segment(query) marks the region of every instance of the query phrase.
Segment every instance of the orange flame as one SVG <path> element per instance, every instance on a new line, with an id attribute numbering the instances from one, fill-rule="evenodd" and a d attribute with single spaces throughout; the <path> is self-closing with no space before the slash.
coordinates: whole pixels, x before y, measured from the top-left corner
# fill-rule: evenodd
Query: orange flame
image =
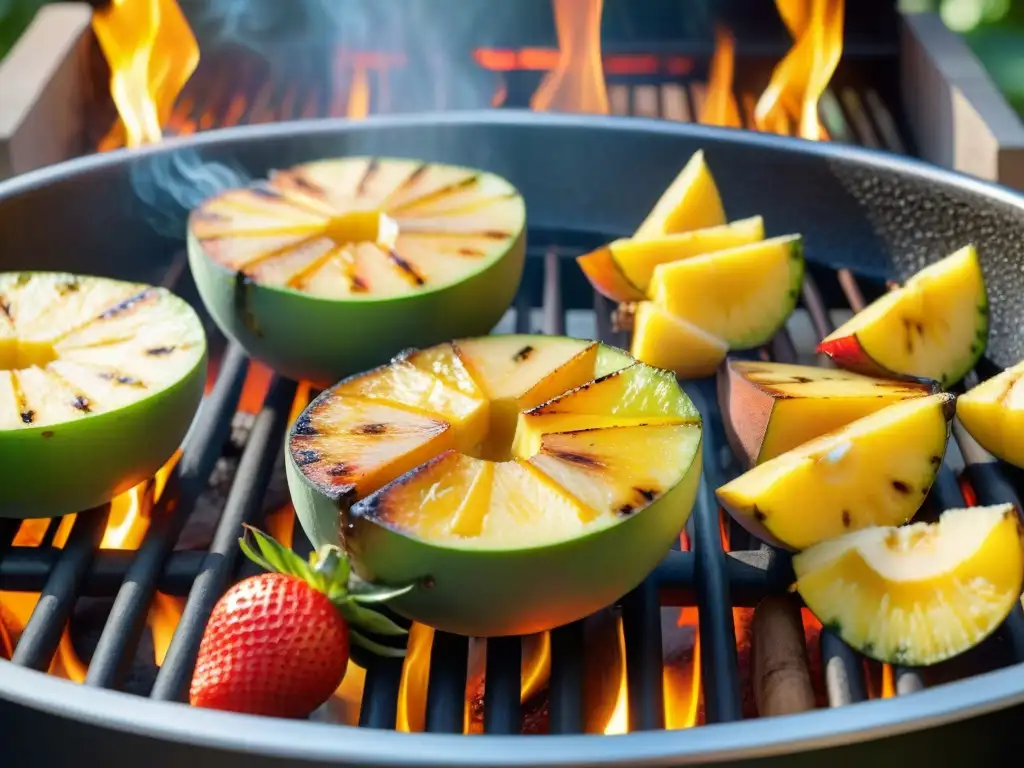
<path id="1" fill-rule="evenodd" d="M 602 62 L 600 35 L 603 0 L 552 0 L 559 47 L 558 62 L 547 74 L 531 99 L 530 106 L 535 111 L 555 110 L 560 111 L 603 114 L 610 113 Z"/>
<path id="2" fill-rule="evenodd" d="M 773 72 L 769 85 L 762 94 L 755 107 L 754 120 L 759 130 L 790 135 L 795 134 L 810 140 L 827 139 L 827 135 L 818 118 L 818 103 L 840 61 L 843 44 L 844 0 L 776 0 L 778 11 L 796 42 Z"/>
<path id="3" fill-rule="evenodd" d="M 699 122 L 711 125 L 739 128 L 741 124 L 738 108 L 733 89 L 735 48 L 735 41 L 731 32 L 720 26 L 716 31 L 716 44 L 710 65 L 706 97 L 699 118 Z"/>
<path id="4" fill-rule="evenodd" d="M 351 119 L 363 119 L 369 114 L 370 102 L 370 92 L 368 79 L 367 68 L 362 62 L 357 61 L 354 66 L 346 114 Z"/>
<path id="5" fill-rule="evenodd" d="M 95 11 L 92 18 L 92 27 L 111 70 L 111 94 L 121 120 L 115 131 L 124 131 L 124 142 L 129 148 L 159 141 L 176 99 L 198 64 L 199 50 L 195 37 L 175 0 L 112 0 L 109 6 Z"/>

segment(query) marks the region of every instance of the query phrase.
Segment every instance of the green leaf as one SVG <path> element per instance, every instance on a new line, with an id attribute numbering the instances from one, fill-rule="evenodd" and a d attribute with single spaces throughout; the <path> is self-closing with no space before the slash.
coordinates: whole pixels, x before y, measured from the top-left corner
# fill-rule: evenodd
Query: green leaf
<path id="1" fill-rule="evenodd" d="M 379 656 L 393 658 L 403 658 L 406 654 L 406 649 L 403 647 L 392 647 L 383 645 L 375 642 L 367 638 L 355 630 L 351 629 L 349 631 L 351 642 Z"/>
<path id="2" fill-rule="evenodd" d="M 341 586 L 347 590 L 351 571 L 349 560 L 344 551 L 334 545 L 325 545 L 317 551 L 313 559 L 314 568 L 317 572 L 325 576 L 332 590 L 337 586 Z"/>
<path id="3" fill-rule="evenodd" d="M 310 571 L 309 566 L 300 557 L 268 535 L 254 528 L 249 528 L 255 539 L 258 548 L 263 557 L 277 572 L 302 578 L 306 578 Z"/>
<path id="4" fill-rule="evenodd" d="M 364 604 L 372 604 L 385 602 L 410 592 L 416 585 L 411 584 L 400 587 L 376 586 L 364 582 L 359 586 L 358 591 L 354 588 L 350 593 L 350 600 Z"/>
<path id="5" fill-rule="evenodd" d="M 370 633 L 387 636 L 400 636 L 408 634 L 408 631 L 383 614 L 361 606 L 349 600 L 340 604 L 339 609 L 350 626 L 355 626 Z"/>
<path id="6" fill-rule="evenodd" d="M 243 534 L 239 539 L 239 547 L 246 557 L 265 571 L 273 571 L 274 569 L 262 556 L 253 551 Z"/>

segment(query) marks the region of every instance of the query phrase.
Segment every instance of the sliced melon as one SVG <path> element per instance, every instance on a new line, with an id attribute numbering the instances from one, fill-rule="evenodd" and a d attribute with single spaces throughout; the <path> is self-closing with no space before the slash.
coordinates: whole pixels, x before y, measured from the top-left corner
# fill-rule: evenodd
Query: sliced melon
<path id="1" fill-rule="evenodd" d="M 703 151 L 699 149 L 692 157 L 657 201 L 651 211 L 634 234 L 634 238 L 645 239 L 726 224 L 726 217 L 716 185 L 706 163 Z"/>
<path id="2" fill-rule="evenodd" d="M 980 445 L 997 457 L 1020 468 L 1024 468 L 1024 363 L 1023 361 L 973 388 L 957 400 L 957 414 L 962 424 Z"/>
<path id="3" fill-rule="evenodd" d="M 687 379 L 700 378 L 712 375 L 728 353 L 727 343 L 685 320 L 669 313 L 652 302 L 644 302 L 635 304 L 631 353 L 639 361 L 674 372 L 677 376 Z"/>
<path id="4" fill-rule="evenodd" d="M 206 341 L 201 322 L 189 305 L 164 289 L 133 283 L 61 273 L 24 272 L 0 274 L 0 463 L 8 480 L 0 489 L 0 517 L 49 517 L 94 508 L 150 478 L 174 454 L 191 423 L 205 386 Z"/>
<path id="5" fill-rule="evenodd" d="M 803 279 L 804 263 L 802 241 L 799 235 L 790 235 L 657 266 L 651 279 L 650 292 L 655 303 L 670 313 L 727 342 L 732 349 L 747 349 L 763 345 L 778 332 L 797 304 Z"/>
<path id="6" fill-rule="evenodd" d="M 638 362 L 631 366 L 578 387 L 534 408 L 519 413 L 512 449 L 514 455 L 523 458 L 531 457 L 540 449 L 543 434 L 617 426 L 693 423 L 699 422 L 700 415 L 671 373 Z"/>
<path id="7" fill-rule="evenodd" d="M 942 463 L 956 400 L 946 392 L 898 402 L 761 464 L 718 489 L 717 495 L 724 508 L 742 525 L 765 542 L 798 551 L 850 531 L 878 525 L 899 525 L 909 521 L 921 506 Z"/>
<path id="8" fill-rule="evenodd" d="M 989 309 L 986 288 L 978 254 L 973 246 L 968 246 L 916 273 L 900 288 L 886 294 L 861 311 L 822 341 L 817 350 L 830 356 L 839 366 L 869 375 L 922 377 L 937 380 L 944 388 L 958 382 L 976 365 L 988 345 Z"/>
<path id="9" fill-rule="evenodd" d="M 289 485 L 300 521 L 315 545 L 343 542 L 360 576 L 384 583 L 416 583 L 422 585 L 391 605 L 409 617 L 446 631 L 485 636 L 538 632 L 581 617 L 614 601 L 645 577 L 676 539 L 690 512 L 700 478 L 701 418 L 670 374 L 633 362 L 623 352 L 580 340 L 538 336 L 497 336 L 484 339 L 467 339 L 401 355 L 388 366 L 352 378 L 319 395 L 290 430 L 286 465 Z M 467 405 L 481 403 L 490 410 L 528 406 L 555 391 L 549 404 L 576 396 L 591 425 L 607 422 L 635 425 L 539 437 L 539 451 L 530 457 L 510 458 L 511 429 L 492 418 L 477 451 L 458 435 L 479 415 Z"/>
<path id="10" fill-rule="evenodd" d="M 821 543 L 793 557 L 797 590 L 816 617 L 852 647 L 869 657 L 885 662 L 909 666 L 926 666 L 951 658 L 977 645 L 1000 625 L 1017 602 L 1024 584 L 1024 537 L 1015 507 L 1006 505 L 944 511 L 936 524 L 917 523 L 903 528 L 870 528 Z"/>
<path id="11" fill-rule="evenodd" d="M 771 362 L 730 360 L 718 370 L 718 399 L 727 437 L 738 458 L 750 465 L 762 463 L 813 439 L 905 399 L 924 396 L 939 391 L 938 383 L 925 380 L 887 380 L 868 377 L 846 371 Z"/>
<path id="12" fill-rule="evenodd" d="M 505 179 L 476 170 L 408 160 L 357 157 L 314 162 L 273 174 L 268 181 L 216 195 L 191 213 L 189 224 L 189 258 L 200 294 L 217 323 L 253 355 L 290 377 L 327 385 L 350 373 L 383 363 L 398 349 L 435 343 L 452 336 L 488 332 L 505 312 L 515 294 L 523 267 L 525 213 L 521 195 Z"/>

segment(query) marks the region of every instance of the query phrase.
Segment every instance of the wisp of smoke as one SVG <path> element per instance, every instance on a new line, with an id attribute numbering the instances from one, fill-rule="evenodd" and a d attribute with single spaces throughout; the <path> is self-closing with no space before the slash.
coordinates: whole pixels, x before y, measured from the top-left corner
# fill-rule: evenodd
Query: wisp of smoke
<path id="1" fill-rule="evenodd" d="M 130 177 L 133 190 L 143 209 L 143 215 L 156 232 L 165 237 L 179 239 L 184 238 L 188 213 L 204 200 L 226 189 L 242 186 L 252 182 L 251 177 L 238 165 L 203 160 L 193 149 L 180 149 L 172 152 L 138 159 L 132 164 Z"/>

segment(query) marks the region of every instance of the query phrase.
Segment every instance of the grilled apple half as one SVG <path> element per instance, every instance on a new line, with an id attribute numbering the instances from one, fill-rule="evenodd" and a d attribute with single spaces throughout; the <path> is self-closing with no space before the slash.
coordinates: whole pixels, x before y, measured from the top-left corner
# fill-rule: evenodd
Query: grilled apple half
<path id="1" fill-rule="evenodd" d="M 386 362 L 398 349 L 437 343 L 453 336 L 486 333 L 497 323 L 515 295 L 523 268 L 525 213 L 523 201 L 516 189 L 501 177 L 471 169 L 407 160 L 356 157 L 315 162 L 272 174 L 268 181 L 218 194 L 192 212 L 188 227 L 190 265 L 203 300 L 219 326 L 255 356 L 291 378 L 308 380 L 325 386 L 350 373 Z"/>
<path id="2" fill-rule="evenodd" d="M 958 399 L 957 415 L 961 423 L 980 445 L 994 455 L 1020 468 L 1024 468 L 1024 363 L 1023 361 L 973 388 Z"/>
<path id="3" fill-rule="evenodd" d="M 321 394 L 296 421 L 288 440 L 287 478 L 299 519 L 314 544 L 344 542 L 359 575 L 378 582 L 419 586 L 390 604 L 400 613 L 436 628 L 465 635 L 488 636 L 534 633 L 573 621 L 615 601 L 644 578 L 669 549 L 690 514 L 701 474 L 701 424 L 699 415 L 671 375 L 635 362 L 622 352 L 587 341 L 545 336 L 497 336 L 457 341 L 400 355 L 389 366 L 356 376 Z M 512 445 L 519 409 L 535 412 L 553 395 L 558 413 Z"/>
<path id="4" fill-rule="evenodd" d="M 974 246 L 968 246 L 916 273 L 900 288 L 886 294 L 857 314 L 821 342 L 817 350 L 828 355 L 841 367 L 869 375 L 922 377 L 932 379 L 947 387 L 959 381 L 976 365 L 988 345 L 989 309 L 986 288 L 979 259 Z"/>
<path id="5" fill-rule="evenodd" d="M 719 403 L 728 440 L 738 458 L 750 465 L 762 463 L 813 439 L 904 399 L 924 396 L 939 391 L 938 383 L 925 380 L 887 380 L 873 378 L 846 371 L 799 365 L 757 361 L 728 360 L 719 370 L 717 382 Z"/>
<path id="6" fill-rule="evenodd" d="M 733 349 L 747 349 L 759 346 L 770 340 L 784 324 L 798 302 L 804 273 L 803 240 L 797 235 L 789 235 L 661 265 L 654 268 L 649 291 L 655 303 L 668 312 L 723 340 Z"/>
<path id="7" fill-rule="evenodd" d="M 201 322 L 189 304 L 164 289 L 133 283 L 61 273 L 26 272 L 0 274 L 0 460 L 6 480 L 0 487 L 0 517 L 50 517 L 89 509 L 105 502 L 152 476 L 174 454 L 192 421 L 205 386 L 206 342 Z"/>
<path id="8" fill-rule="evenodd" d="M 1011 504 L 998 506 L 947 510 L 935 524 L 918 523 L 900 528 L 885 527 L 864 529 L 819 544 L 793 557 L 797 590 L 816 617 L 856 650 L 879 661 L 910 666 L 931 665 L 962 653 L 981 642 L 1003 622 L 1020 596 L 1024 582 L 1023 537 L 1017 513 Z"/>
<path id="9" fill-rule="evenodd" d="M 942 463 L 956 402 L 952 394 L 940 393 L 898 402 L 759 465 L 718 489 L 718 499 L 730 514 L 749 531 L 767 543 L 798 551 L 850 531 L 877 525 L 900 525 L 910 520 L 922 504 Z"/>

